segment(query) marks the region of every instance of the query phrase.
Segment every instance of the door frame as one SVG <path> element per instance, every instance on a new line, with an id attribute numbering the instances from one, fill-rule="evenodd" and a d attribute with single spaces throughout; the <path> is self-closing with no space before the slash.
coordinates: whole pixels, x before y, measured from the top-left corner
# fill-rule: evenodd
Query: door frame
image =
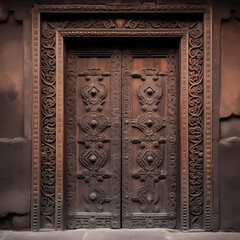
<path id="1" fill-rule="evenodd" d="M 64 229 L 64 210 L 63 178 L 64 164 L 63 142 L 64 136 L 64 60 L 65 54 L 64 39 L 70 37 L 155 37 L 159 38 L 164 37 L 179 38 L 180 47 L 180 91 L 180 154 L 180 205 L 180 230 L 211 230 L 212 210 L 212 64 L 212 6 L 202 6 L 151 5 L 147 4 L 136 6 L 76 5 L 34 5 L 33 10 L 32 30 L 33 58 L 33 93 L 32 158 L 32 201 L 31 208 L 32 230 L 36 231 L 41 229 L 60 230 Z M 102 17 L 116 17 L 114 24 L 102 21 L 98 27 L 90 22 L 86 25 L 77 25 L 70 16 L 70 21 L 51 22 L 50 16 L 55 16 L 61 14 L 67 14 L 72 17 L 76 14 L 85 14 L 92 21 L 89 16 L 95 16 L 96 13 L 100 13 Z M 172 17 L 181 15 L 185 21 L 176 23 L 171 21 L 164 25 L 155 25 L 151 23 L 142 27 L 137 24 L 126 27 L 124 17 L 131 12 L 131 19 L 137 16 L 149 20 L 151 15 L 160 16 L 156 19 L 161 20 L 161 14 L 167 14 Z M 187 23 L 187 14 L 195 14 L 199 16 L 197 22 Z M 43 223 L 42 218 L 47 219 L 49 224 Z M 201 184 L 196 186 L 197 182 Z"/>

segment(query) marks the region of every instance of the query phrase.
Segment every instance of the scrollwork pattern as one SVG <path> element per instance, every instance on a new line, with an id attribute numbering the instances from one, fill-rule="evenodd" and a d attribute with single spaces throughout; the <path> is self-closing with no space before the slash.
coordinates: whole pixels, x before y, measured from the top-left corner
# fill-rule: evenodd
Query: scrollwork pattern
<path id="1" fill-rule="evenodd" d="M 124 29 L 182 29 L 190 27 L 194 24 L 194 21 L 187 21 L 180 19 L 172 19 L 164 18 L 160 19 L 156 18 L 145 18 L 147 19 L 137 18 L 130 19 L 127 17 L 121 20 L 121 24 L 117 18 L 99 18 L 97 17 L 92 19 L 79 16 L 78 18 L 61 21 L 57 20 L 49 21 L 48 24 L 50 28 L 55 29 L 110 29 L 115 29 L 119 28 Z"/>
<path id="2" fill-rule="evenodd" d="M 203 226 L 203 158 L 203 115 L 202 117 L 203 109 L 203 44 L 202 31 L 201 26 L 197 26 L 194 28 L 189 30 L 189 194 L 190 228 L 194 228 L 201 229 Z"/>
<path id="3" fill-rule="evenodd" d="M 55 76 L 56 66 L 55 43 L 55 31 L 50 29 L 42 29 L 41 50 L 41 60 L 42 64 L 41 71 L 41 82 L 42 80 L 41 89 L 41 149 L 41 205 L 42 223 L 45 227 L 50 228 L 54 228 L 55 202 L 55 195 L 56 157 L 56 151 L 55 147 L 56 137 L 56 98 L 55 87 L 56 81 Z"/>

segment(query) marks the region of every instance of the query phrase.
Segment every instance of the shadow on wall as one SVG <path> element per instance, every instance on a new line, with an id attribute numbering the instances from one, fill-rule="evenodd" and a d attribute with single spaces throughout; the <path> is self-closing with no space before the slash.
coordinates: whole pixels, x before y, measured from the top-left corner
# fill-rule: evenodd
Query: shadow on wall
<path id="1" fill-rule="evenodd" d="M 0 123 L 0 229 L 9 229 L 20 230 L 30 228 L 30 169 L 31 167 L 29 159 L 30 158 L 25 155 L 30 153 L 30 141 L 23 138 L 24 120 L 23 95 L 23 70 L 24 66 L 23 47 L 23 29 L 22 22 L 16 21 L 13 12 L 10 12 L 6 20 L 0 21 L 0 44 L 1 48 L 0 53 L 0 110 L 1 114 Z"/>
<path id="2" fill-rule="evenodd" d="M 235 15 L 233 14 L 230 20 L 223 21 L 221 27 L 221 89 L 220 112 L 221 139 L 220 142 L 220 209 L 221 216 L 220 221 L 220 229 L 226 231 L 240 231 L 240 184 L 239 186 L 240 178 L 240 131 L 240 70 L 239 66 L 240 58 L 240 21 L 236 19 Z"/>

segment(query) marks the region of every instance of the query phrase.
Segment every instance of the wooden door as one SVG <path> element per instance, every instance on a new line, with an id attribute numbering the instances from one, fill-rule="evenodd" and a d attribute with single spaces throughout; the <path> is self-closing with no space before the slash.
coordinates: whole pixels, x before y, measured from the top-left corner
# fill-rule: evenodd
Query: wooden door
<path id="1" fill-rule="evenodd" d="M 87 48 L 68 51 L 65 87 L 65 164 L 66 228 L 93 228 L 97 227 L 124 228 L 166 227 L 177 228 L 177 166 L 178 148 L 177 143 L 178 135 L 177 124 L 178 120 L 177 103 L 177 91 L 176 54 L 174 50 L 165 49 L 115 48 Z"/>

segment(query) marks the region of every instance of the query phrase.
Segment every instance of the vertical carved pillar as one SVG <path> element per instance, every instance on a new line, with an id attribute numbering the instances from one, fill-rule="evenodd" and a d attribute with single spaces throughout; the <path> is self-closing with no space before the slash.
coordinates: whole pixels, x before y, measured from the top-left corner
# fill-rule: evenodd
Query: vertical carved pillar
<path id="1" fill-rule="evenodd" d="M 76 168 L 76 155 L 77 157 L 76 148 L 76 133 L 77 129 L 76 110 L 76 77 L 77 79 L 76 66 L 77 56 L 73 54 L 69 54 L 67 61 L 67 65 L 65 87 L 65 117 L 66 115 L 65 122 L 65 135 L 64 139 L 65 145 L 65 163 L 64 165 L 68 173 L 65 179 L 66 183 L 64 186 L 67 193 L 65 202 L 66 204 L 65 208 L 66 216 L 66 224 L 67 228 L 71 228 L 74 223 L 71 217 L 74 212 L 74 203 L 76 196 L 76 183 L 75 185 L 76 178 L 75 174 Z"/>
<path id="2" fill-rule="evenodd" d="M 50 228 L 50 229 L 55 227 L 55 186 L 56 164 L 56 150 L 55 146 L 56 142 L 56 88 L 55 90 L 56 82 L 56 64 L 55 41 L 55 30 L 46 28 L 44 27 L 42 30 L 41 45 L 41 70 L 40 68 L 41 76 L 41 142 L 40 157 L 41 161 L 40 163 L 41 167 L 40 172 L 41 178 L 40 193 L 41 191 L 40 198 L 41 209 L 40 218 L 40 227 L 43 228 Z"/>
<path id="3" fill-rule="evenodd" d="M 197 26 L 189 30 L 189 103 L 189 123 L 188 121 L 189 127 L 189 215 L 189 229 L 203 229 L 203 217 L 204 195 L 203 168 L 204 170 L 203 156 L 204 158 L 203 149 L 203 82 L 203 40 L 202 25 L 197 23 Z"/>

